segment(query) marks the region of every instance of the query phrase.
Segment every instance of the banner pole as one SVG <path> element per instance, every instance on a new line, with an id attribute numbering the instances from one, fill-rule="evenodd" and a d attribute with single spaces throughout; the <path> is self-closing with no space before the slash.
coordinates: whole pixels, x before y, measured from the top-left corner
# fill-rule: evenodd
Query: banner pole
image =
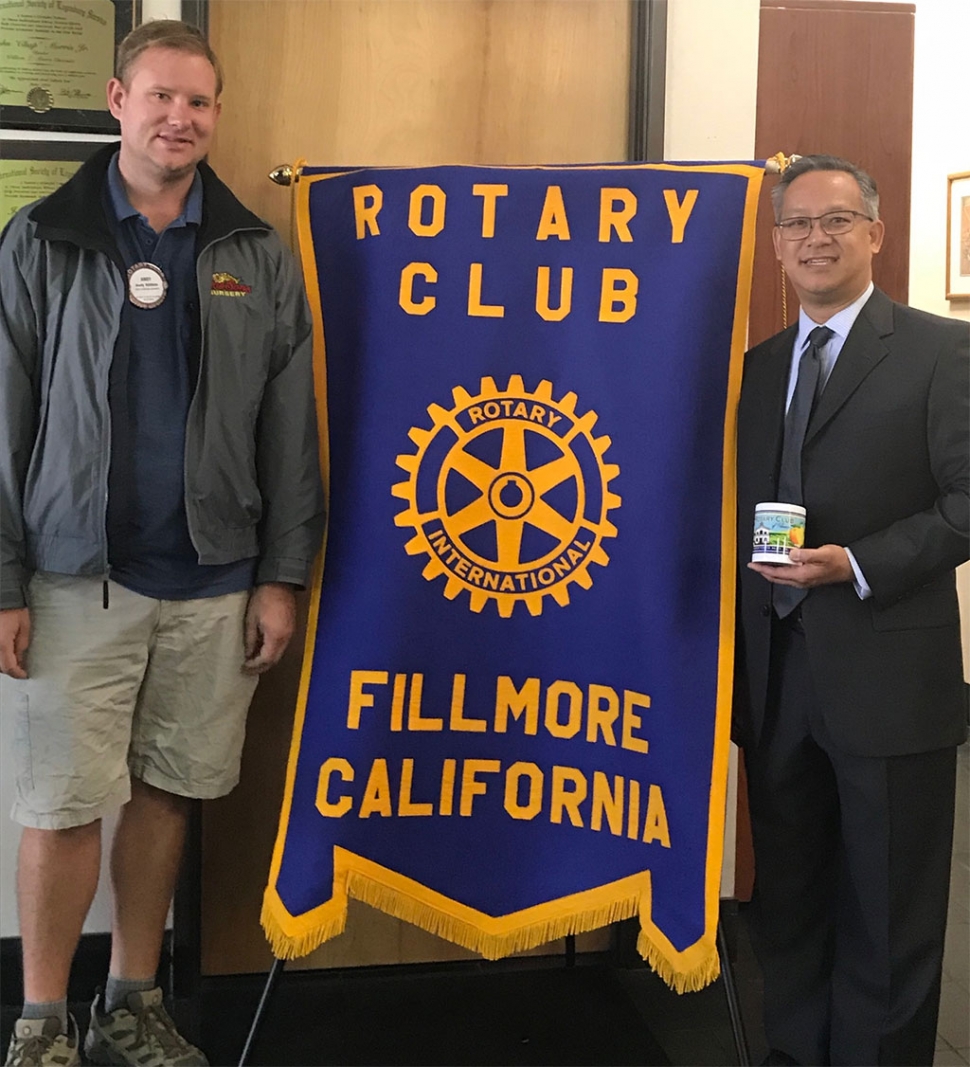
<path id="1" fill-rule="evenodd" d="M 722 921 L 719 919 L 717 931 L 717 943 L 726 998 L 738 1060 L 739 1067 L 751 1067 L 750 1053 L 734 977 L 733 968 Z"/>
<path id="2" fill-rule="evenodd" d="M 270 1000 L 282 974 L 285 964 L 285 959 L 275 957 L 252 1021 L 246 1041 L 238 1063 L 238 1067 L 244 1067 L 248 1063 L 251 1052 L 260 1031 Z"/>

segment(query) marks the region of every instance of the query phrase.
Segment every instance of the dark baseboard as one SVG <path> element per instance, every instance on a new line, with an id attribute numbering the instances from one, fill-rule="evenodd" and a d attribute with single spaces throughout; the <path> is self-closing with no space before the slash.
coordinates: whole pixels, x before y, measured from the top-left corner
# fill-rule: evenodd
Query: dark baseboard
<path id="1" fill-rule="evenodd" d="M 68 993 L 68 1001 L 84 1003 L 92 999 L 97 988 L 104 985 L 110 960 L 110 933 L 83 934 L 73 962 Z M 2 937 L 0 941 L 0 1007 L 20 1007 L 23 1000 L 23 980 L 20 937 Z M 167 931 L 159 969 L 159 983 L 166 993 L 170 993 L 170 931 Z"/>

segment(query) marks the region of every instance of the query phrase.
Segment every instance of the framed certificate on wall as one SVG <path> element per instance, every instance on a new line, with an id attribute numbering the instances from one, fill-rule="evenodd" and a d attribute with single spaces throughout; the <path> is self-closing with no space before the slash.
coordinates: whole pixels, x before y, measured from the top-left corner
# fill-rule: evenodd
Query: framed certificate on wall
<path id="1" fill-rule="evenodd" d="M 0 7 L 0 124 L 9 129 L 114 133 L 119 129 L 107 106 L 105 87 L 114 72 L 115 47 L 134 26 L 136 0 L 4 0 Z"/>
<path id="2" fill-rule="evenodd" d="M 103 146 L 104 141 L 21 141 L 4 139 L 2 145 L 0 164 L 0 229 L 22 207 L 52 192 L 69 179 L 89 156 Z"/>

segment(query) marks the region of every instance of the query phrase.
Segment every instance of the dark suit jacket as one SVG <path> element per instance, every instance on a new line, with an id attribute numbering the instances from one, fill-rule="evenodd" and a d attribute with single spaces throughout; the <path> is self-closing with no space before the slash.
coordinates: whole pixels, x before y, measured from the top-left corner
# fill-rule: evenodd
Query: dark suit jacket
<path id="1" fill-rule="evenodd" d="M 807 548 L 832 543 L 851 548 L 874 594 L 862 602 L 851 583 L 815 587 L 802 604 L 802 616 L 817 695 L 830 738 L 846 752 L 872 756 L 911 754 L 960 743 L 965 738 L 967 717 L 954 568 L 970 556 L 970 331 L 965 323 L 926 314 L 896 303 L 876 289 L 854 324 L 808 426 L 802 460 Z M 776 499 L 785 399 L 797 323 L 746 354 L 738 418 L 738 535 L 739 585 L 735 733 L 743 745 L 758 738 L 765 710 L 772 620 L 769 583 L 744 566 L 750 558 L 755 504 Z"/>

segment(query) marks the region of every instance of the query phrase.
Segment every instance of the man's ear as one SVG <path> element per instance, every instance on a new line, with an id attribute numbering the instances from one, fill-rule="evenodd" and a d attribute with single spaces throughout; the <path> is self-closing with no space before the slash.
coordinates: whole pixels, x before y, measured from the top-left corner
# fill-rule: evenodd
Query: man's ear
<path id="1" fill-rule="evenodd" d="M 877 254 L 880 250 L 885 236 L 885 226 L 883 221 L 880 219 L 869 224 L 870 228 L 870 240 L 871 250 L 873 254 Z"/>
<path id="2" fill-rule="evenodd" d="M 124 85 L 118 78 L 111 78 L 107 84 L 106 90 L 106 94 L 108 106 L 110 112 L 114 118 L 120 119 L 120 115 L 122 106 L 126 92 Z"/>
<path id="3" fill-rule="evenodd" d="M 774 226 L 772 232 L 772 241 L 777 261 L 782 262 L 781 245 L 781 232 L 777 226 Z"/>

